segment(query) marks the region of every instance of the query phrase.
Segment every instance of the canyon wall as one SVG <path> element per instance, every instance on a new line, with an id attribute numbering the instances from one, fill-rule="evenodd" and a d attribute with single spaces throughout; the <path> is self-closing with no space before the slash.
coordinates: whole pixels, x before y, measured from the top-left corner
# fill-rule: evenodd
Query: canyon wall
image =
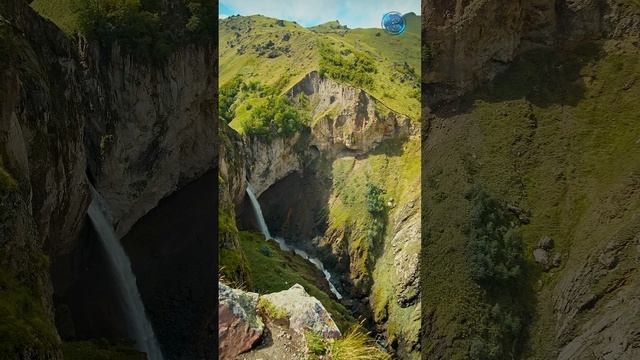
<path id="1" fill-rule="evenodd" d="M 71 38 L 31 9 L 25 0 L 9 0 L 0 4 L 0 45 L 2 69 L 0 75 L 0 172 L 2 184 L 0 259 L 3 299 L 17 299 L 22 304 L 8 304 L 16 313 L 2 314 L 16 319 L 14 324 L 4 319 L 0 331 L 7 342 L 0 350 L 11 358 L 34 359 L 61 359 L 60 339 L 54 326 L 53 291 L 49 273 L 52 264 L 81 248 L 87 223 L 88 183 L 93 182 L 109 203 L 120 235 L 125 234 L 133 224 L 165 197 L 214 168 L 216 159 L 214 109 L 213 63 L 215 55 L 212 42 L 181 47 L 162 64 L 147 64 L 134 60 L 114 45 L 109 51 L 80 37 Z M 73 266 L 79 265 L 71 259 L 57 292 L 65 292 L 75 278 Z"/>
<path id="2" fill-rule="evenodd" d="M 463 0 L 451 1 L 427 0 L 422 3 L 423 21 L 423 39 L 427 39 L 423 46 L 423 80 L 427 94 L 427 105 L 461 95 L 477 85 L 493 78 L 502 71 L 520 54 L 529 50 L 544 47 L 563 47 L 583 41 L 606 38 L 639 36 L 640 20 L 634 1 L 616 0 L 580 0 L 576 1 L 532 0 Z"/>
<path id="3" fill-rule="evenodd" d="M 482 358 L 581 359 L 585 357 L 627 359 L 638 358 L 637 301 L 640 288 L 637 275 L 637 138 L 637 110 L 638 38 L 640 34 L 640 7 L 637 2 L 618 0 L 551 1 L 424 1 L 423 36 L 427 43 L 423 51 L 423 97 L 429 126 L 424 135 L 424 202 L 422 272 L 423 302 L 423 358 Z M 479 286 L 470 275 L 469 226 L 472 206 L 465 196 L 473 185 L 481 185 L 527 220 L 521 227 L 523 253 L 527 274 L 515 294 L 504 288 L 501 296 Z M 494 306 L 519 303 L 522 326 L 515 341 L 505 342 L 509 335 L 492 336 L 501 325 Z M 498 343 L 505 353 L 487 348 Z M 554 239 L 551 248 L 542 242 L 547 237 Z"/>
<path id="4" fill-rule="evenodd" d="M 419 261 L 419 193 L 413 192 L 410 198 L 395 199 L 388 224 L 389 234 L 378 245 L 361 244 L 364 229 L 346 223 L 332 228 L 328 227 L 331 209 L 338 195 L 332 179 L 331 169 L 336 160 L 346 159 L 360 162 L 353 176 L 365 176 L 367 158 L 373 154 L 380 157 L 402 157 L 402 144 L 413 141 L 421 128 L 406 116 L 391 110 L 363 90 L 320 77 L 317 72 L 311 72 L 286 92 L 293 103 L 299 102 L 302 93 L 310 105 L 309 110 L 311 121 L 310 127 L 290 137 L 277 137 L 271 140 L 259 137 L 238 135 L 226 125 L 221 124 L 220 176 L 221 190 L 221 204 L 234 204 L 224 212 L 241 217 L 239 225 L 246 226 L 253 221 L 253 213 L 243 202 L 247 181 L 259 197 L 266 220 L 273 233 L 320 258 L 334 276 L 335 282 L 349 299 L 345 304 L 356 313 L 368 316 L 372 327 L 387 335 L 393 348 L 408 359 L 419 355 L 418 331 L 420 322 L 418 275 Z M 230 249 L 239 249 L 238 241 L 231 231 L 221 234 Z M 385 277 L 390 270 L 397 275 L 390 281 Z M 365 191 L 364 184 L 360 184 L 358 196 Z M 378 283 L 376 295 L 371 293 L 377 279 Z M 402 175 L 399 171 L 394 174 L 395 181 Z M 242 276 L 242 265 L 235 272 Z M 412 159 L 419 165 L 419 156 Z M 384 258 L 377 259 L 381 252 Z"/>

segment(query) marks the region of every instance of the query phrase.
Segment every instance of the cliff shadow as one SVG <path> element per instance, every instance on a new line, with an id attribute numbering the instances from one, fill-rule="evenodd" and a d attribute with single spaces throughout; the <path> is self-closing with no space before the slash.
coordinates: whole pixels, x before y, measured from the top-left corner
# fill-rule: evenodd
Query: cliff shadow
<path id="1" fill-rule="evenodd" d="M 504 72 L 500 73 L 493 79 L 464 95 L 434 106 L 433 111 L 437 116 L 445 118 L 453 115 L 471 113 L 476 101 L 495 103 L 524 99 L 536 106 L 543 108 L 548 108 L 554 106 L 576 106 L 586 95 L 587 81 L 592 80 L 581 73 L 583 69 L 596 62 L 604 56 L 604 51 L 601 44 L 596 42 L 588 42 L 556 49 L 544 48 L 538 48 L 530 50 L 517 57 Z M 428 86 L 425 91 L 431 91 Z"/>
<path id="2" fill-rule="evenodd" d="M 216 170 L 208 172 L 200 178 L 186 185 L 161 201 L 157 206 L 137 222 L 131 230 L 121 241 L 131 260 L 132 265 L 146 310 L 166 359 L 192 359 L 211 358 L 215 352 L 210 326 L 215 321 L 217 296 L 216 245 L 217 233 L 216 228 Z"/>

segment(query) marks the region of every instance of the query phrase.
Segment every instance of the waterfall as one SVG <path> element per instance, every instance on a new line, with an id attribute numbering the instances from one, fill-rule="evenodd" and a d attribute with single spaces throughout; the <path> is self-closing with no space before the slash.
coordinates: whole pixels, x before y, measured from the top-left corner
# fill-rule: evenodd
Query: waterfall
<path id="1" fill-rule="evenodd" d="M 293 250 L 297 255 L 305 259 L 311 263 L 324 274 L 324 276 L 328 283 L 331 291 L 339 300 L 343 298 L 337 290 L 331 281 L 331 274 L 324 268 L 323 264 L 319 259 L 309 256 L 305 251 L 294 248 L 286 244 L 286 242 L 283 238 L 277 237 L 272 237 L 265 220 L 259 203 L 250 185 L 248 185 L 246 191 L 250 199 L 261 231 L 267 240 L 272 240 L 276 242 L 282 251 L 289 251 Z"/>
<path id="2" fill-rule="evenodd" d="M 116 280 L 120 298 L 123 303 L 128 326 L 135 341 L 137 350 L 146 353 L 149 360 L 163 360 L 163 356 L 149 320 L 146 315 L 145 310 L 136 282 L 129 259 L 124 250 L 107 215 L 109 210 L 105 202 L 97 191 L 91 186 L 92 200 L 88 210 L 88 214 L 99 236 L 100 240 L 106 251 Z"/>

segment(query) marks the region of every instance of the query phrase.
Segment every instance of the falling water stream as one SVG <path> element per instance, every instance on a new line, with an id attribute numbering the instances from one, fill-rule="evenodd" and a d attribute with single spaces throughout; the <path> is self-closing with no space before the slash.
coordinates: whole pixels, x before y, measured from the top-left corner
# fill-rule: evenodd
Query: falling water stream
<path id="1" fill-rule="evenodd" d="M 151 324 L 146 315 L 145 310 L 136 282 L 129 259 L 124 250 L 107 215 L 108 207 L 97 191 L 91 186 L 92 200 L 88 210 L 88 214 L 107 253 L 117 284 L 119 295 L 123 303 L 128 326 L 135 341 L 138 350 L 147 354 L 149 360 L 164 360 L 163 356 Z"/>
<path id="2" fill-rule="evenodd" d="M 338 299 L 342 299 L 342 295 L 337 290 L 331 281 L 331 274 L 325 269 L 323 264 L 319 259 L 310 256 L 304 251 L 288 245 L 284 239 L 277 237 L 272 237 L 269 230 L 262 213 L 260 205 L 253 191 L 249 185 L 246 191 L 251 201 L 255 213 L 257 217 L 258 223 L 261 231 L 267 240 L 272 240 L 276 242 L 283 251 L 293 251 L 297 254 L 310 262 L 323 273 L 329 285 L 331 291 Z"/>

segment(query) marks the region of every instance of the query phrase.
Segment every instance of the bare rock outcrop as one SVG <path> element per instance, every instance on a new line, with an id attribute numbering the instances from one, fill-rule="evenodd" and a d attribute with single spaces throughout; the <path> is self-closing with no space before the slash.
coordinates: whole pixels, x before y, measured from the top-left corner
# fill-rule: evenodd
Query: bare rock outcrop
<path id="1" fill-rule="evenodd" d="M 218 283 L 219 290 L 218 295 L 219 304 L 218 307 L 218 331 L 219 351 L 218 355 L 220 359 L 229 360 L 235 359 L 237 355 L 250 350 L 263 334 L 264 328 L 264 324 L 261 319 L 257 314 L 256 309 L 258 301 L 258 294 L 231 288 L 222 283 Z"/>
<path id="2" fill-rule="evenodd" d="M 297 84 L 289 90 L 289 97 L 294 98 L 302 93 L 307 96 L 312 106 L 311 115 L 313 119 L 312 132 L 310 144 L 318 149 L 326 156 L 330 158 L 338 155 L 343 152 L 354 154 L 364 154 L 373 149 L 385 139 L 406 137 L 416 130 L 410 119 L 406 116 L 393 111 L 363 90 L 347 85 L 339 83 L 326 77 L 322 77 L 315 71 L 308 74 Z"/>
<path id="3" fill-rule="evenodd" d="M 89 164 L 96 181 L 96 187 L 111 206 L 118 235 L 124 235 L 137 220 L 157 205 L 159 201 L 186 183 L 195 179 L 214 167 L 216 156 L 213 93 L 213 51 L 212 47 L 191 45 L 178 50 L 161 66 L 149 66 L 134 61 L 131 56 L 121 53 L 118 46 L 114 46 L 109 54 L 103 54 L 95 47 L 89 46 L 85 49 L 83 62 L 91 75 L 86 83 L 94 94 L 90 106 L 99 116 L 89 123 L 87 143 L 93 159 Z M 106 64 L 101 60 L 105 55 L 110 59 Z"/>
<path id="4" fill-rule="evenodd" d="M 286 311 L 290 328 L 302 334 L 308 329 L 325 338 L 339 338 L 341 335 L 340 331 L 331 316 L 318 299 L 309 295 L 301 285 L 297 284 L 286 290 L 261 296 L 277 308 Z"/>
<path id="5" fill-rule="evenodd" d="M 576 270 L 565 274 L 554 290 L 553 304 L 556 317 L 556 337 L 561 345 L 558 356 L 559 360 L 579 359 L 589 356 L 604 359 L 637 359 L 640 355 L 640 289 L 637 269 L 638 263 L 638 251 L 637 247 L 640 242 L 640 227 L 636 225 L 622 230 L 613 236 L 608 244 L 594 249 L 585 260 L 575 257 L 570 260 L 572 266 L 576 266 Z M 637 225 L 638 216 L 635 220 Z"/>
<path id="6" fill-rule="evenodd" d="M 10 0 L 0 4 L 0 265 L 3 276 L 0 294 L 10 307 L 2 314 L 10 317 L 1 319 L 18 335 L 0 350 L 0 358 L 15 359 L 62 359 L 60 340 L 55 330 L 51 283 L 48 271 L 48 257 L 67 252 L 77 244 L 88 204 L 88 196 L 85 173 L 85 150 L 83 140 L 83 128 L 86 117 L 82 85 L 82 74 L 76 61 L 74 44 L 51 23 L 40 18 L 24 1 Z M 28 316 L 35 321 L 22 322 L 14 327 L 12 317 L 20 319 Z M 19 338 L 26 332 L 36 341 Z"/>

